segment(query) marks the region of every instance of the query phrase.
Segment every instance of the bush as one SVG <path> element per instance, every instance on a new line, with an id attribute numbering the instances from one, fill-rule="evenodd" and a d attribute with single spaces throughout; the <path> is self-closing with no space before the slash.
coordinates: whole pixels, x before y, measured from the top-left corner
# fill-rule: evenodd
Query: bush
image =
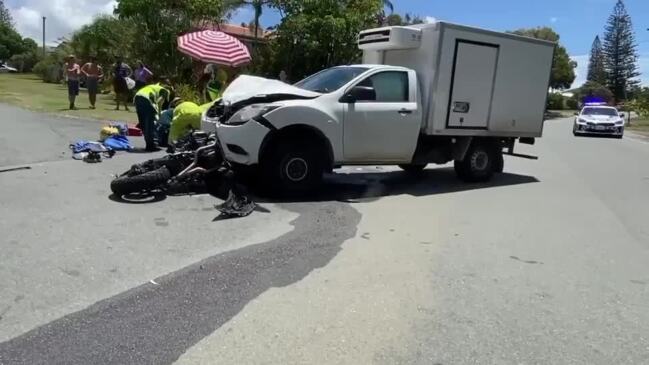
<path id="1" fill-rule="evenodd" d="M 625 109 L 633 110 L 637 112 L 641 117 L 645 118 L 649 118 L 649 88 L 644 87 L 640 90 L 635 94 L 635 99 L 625 105 Z"/>
<path id="2" fill-rule="evenodd" d="M 564 104 L 564 96 L 559 93 L 551 93 L 548 95 L 547 104 L 547 109 L 552 110 L 561 110 L 565 109 Z"/>
<path id="3" fill-rule="evenodd" d="M 34 66 L 40 59 L 39 53 L 31 51 L 25 53 L 13 55 L 9 60 L 9 64 L 16 68 L 20 73 L 28 72 L 32 72 Z"/>
<path id="4" fill-rule="evenodd" d="M 565 101 L 565 102 L 567 109 L 571 110 L 575 110 L 579 109 L 579 104 L 577 99 L 573 96 L 574 97 L 568 98 Z"/>
<path id="5" fill-rule="evenodd" d="M 184 84 L 178 84 L 175 88 L 175 96 L 180 98 L 184 101 L 188 101 L 193 102 L 197 104 L 201 104 L 201 99 L 199 91 L 191 85 L 182 83 Z"/>
<path id="6" fill-rule="evenodd" d="M 610 103 L 613 99 L 613 93 L 606 87 L 597 83 L 589 81 L 587 82 L 581 87 L 576 91 L 575 97 L 579 100 L 583 101 L 588 98 L 595 98 L 603 100 L 605 102 Z"/>
<path id="7" fill-rule="evenodd" d="M 35 64 L 33 68 L 33 72 L 41 78 L 44 82 L 51 83 L 57 83 L 61 82 L 63 74 L 62 66 L 57 62 L 51 58 L 47 58 Z"/>

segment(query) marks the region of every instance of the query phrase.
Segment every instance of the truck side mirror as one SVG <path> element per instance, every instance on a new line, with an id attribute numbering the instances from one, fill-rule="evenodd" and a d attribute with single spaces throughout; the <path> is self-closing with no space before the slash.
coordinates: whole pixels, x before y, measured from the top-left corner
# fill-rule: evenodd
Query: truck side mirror
<path id="1" fill-rule="evenodd" d="M 341 97 L 339 101 L 343 103 L 354 103 L 357 101 L 372 101 L 376 100 L 376 93 L 373 87 L 363 86 L 355 86 Z"/>
<path id="2" fill-rule="evenodd" d="M 579 112 L 574 112 L 574 115 L 577 116 L 579 115 Z"/>
<path id="3" fill-rule="evenodd" d="M 625 118 L 625 114 L 623 113 L 619 113 L 619 115 L 621 118 Z"/>

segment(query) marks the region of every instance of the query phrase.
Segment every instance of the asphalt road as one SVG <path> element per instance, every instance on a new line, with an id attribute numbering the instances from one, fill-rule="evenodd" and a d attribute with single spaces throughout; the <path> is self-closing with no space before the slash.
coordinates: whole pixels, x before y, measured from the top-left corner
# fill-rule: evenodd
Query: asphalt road
<path id="1" fill-rule="evenodd" d="M 74 138 L 96 138 L 101 123 L 50 117 L 0 105 L 3 132 L 0 136 L 0 364 L 648 364 L 649 359 L 649 143 L 631 135 L 622 140 L 572 137 L 569 120 L 547 121 L 544 136 L 535 146 L 522 146 L 520 151 L 541 156 L 538 161 L 507 158 L 505 172 L 488 184 L 462 184 L 448 166 L 431 167 L 417 180 L 389 167 L 344 168 L 329 180 L 323 193 L 301 202 L 261 202 L 270 213 L 257 212 L 243 219 L 219 221 L 210 196 L 175 197 L 144 204 L 123 204 L 109 199 L 110 176 L 151 155 L 125 153 L 95 165 L 71 160 L 66 145 Z M 26 165 L 31 169 L 3 171 Z"/>

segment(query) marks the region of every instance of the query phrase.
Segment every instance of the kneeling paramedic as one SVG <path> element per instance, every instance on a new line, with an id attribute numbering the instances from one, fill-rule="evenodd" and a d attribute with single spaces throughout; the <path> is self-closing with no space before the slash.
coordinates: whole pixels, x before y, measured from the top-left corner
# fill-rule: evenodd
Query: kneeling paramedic
<path id="1" fill-rule="evenodd" d="M 147 151 L 157 151 L 158 149 L 155 143 L 155 124 L 163 105 L 168 103 L 171 98 L 171 93 L 170 89 L 159 84 L 152 84 L 141 88 L 136 94 L 134 98 L 134 103 L 140 127 L 143 132 Z"/>
<path id="2" fill-rule="evenodd" d="M 174 143 L 178 140 L 184 137 L 194 130 L 199 130 L 201 127 L 201 118 L 203 111 L 202 107 L 192 102 L 185 101 L 180 103 L 174 108 L 172 121 L 170 126 L 169 137 L 169 142 Z"/>

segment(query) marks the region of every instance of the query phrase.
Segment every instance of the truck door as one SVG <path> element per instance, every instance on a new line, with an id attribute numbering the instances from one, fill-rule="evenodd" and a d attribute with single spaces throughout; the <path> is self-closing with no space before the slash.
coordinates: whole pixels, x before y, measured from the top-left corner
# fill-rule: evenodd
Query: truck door
<path id="1" fill-rule="evenodd" d="M 414 153 L 416 146 L 421 124 L 421 112 L 417 102 L 417 87 L 416 76 L 414 72 L 400 71 L 382 71 L 371 75 L 354 86 L 360 86 L 369 90 L 363 97 L 344 104 L 344 133 L 343 142 L 345 162 L 410 162 Z"/>
<path id="2" fill-rule="evenodd" d="M 491 111 L 491 105 L 494 86 L 497 61 L 499 50 L 498 45 L 485 44 L 461 40 L 457 40 L 454 64 L 452 74 L 450 95 L 447 117 L 447 128 L 487 129 Z"/>

